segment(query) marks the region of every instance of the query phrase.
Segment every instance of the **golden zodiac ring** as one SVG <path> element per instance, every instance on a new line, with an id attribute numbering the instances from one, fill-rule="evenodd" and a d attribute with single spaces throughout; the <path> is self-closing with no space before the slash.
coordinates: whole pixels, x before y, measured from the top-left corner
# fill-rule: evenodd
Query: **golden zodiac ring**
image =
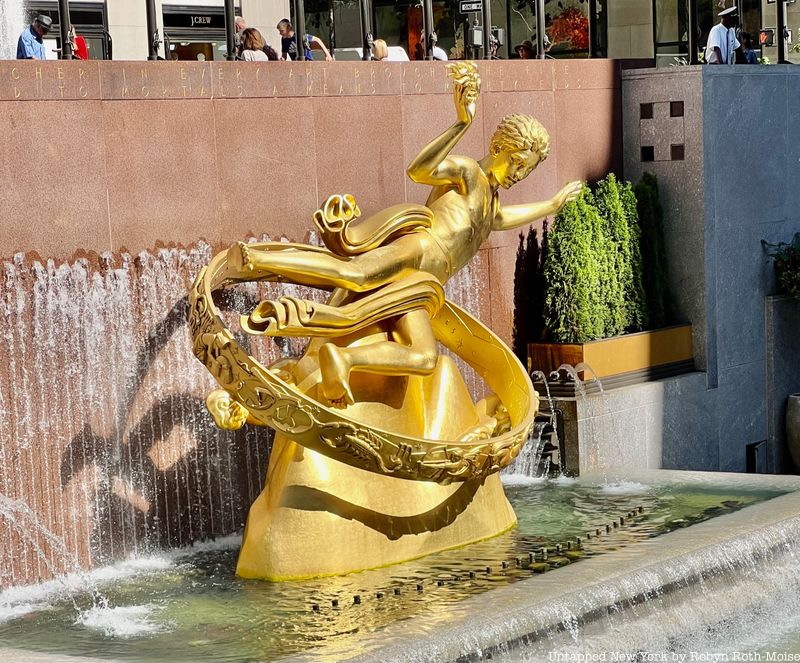
<path id="1" fill-rule="evenodd" d="M 368 426 L 336 409 L 326 407 L 279 377 L 281 371 L 268 369 L 243 350 L 223 321 L 213 301 L 212 293 L 239 282 L 259 279 L 250 272 L 238 271 L 227 263 L 228 254 L 224 252 L 216 256 L 199 274 L 191 290 L 189 324 L 195 354 L 232 398 L 248 411 L 251 420 L 281 432 L 303 446 L 354 467 L 402 479 L 436 482 L 442 484 L 485 477 L 504 468 L 517 456 L 528 438 L 538 406 L 538 397 L 522 365 L 505 344 L 487 328 L 461 308 L 445 299 L 432 318 L 431 323 L 437 340 L 472 367 L 496 395 L 508 415 L 508 425 L 477 429 L 460 441 L 430 440 L 406 436 Z M 298 248 L 308 251 L 310 247 L 283 243 L 250 244 L 254 250 L 282 250 Z"/>

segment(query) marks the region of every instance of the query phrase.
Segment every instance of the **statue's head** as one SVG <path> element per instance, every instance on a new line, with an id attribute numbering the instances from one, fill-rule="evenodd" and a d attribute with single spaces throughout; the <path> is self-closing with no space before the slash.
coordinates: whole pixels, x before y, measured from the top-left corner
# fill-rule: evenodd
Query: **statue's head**
<path id="1" fill-rule="evenodd" d="M 493 158 L 491 169 L 498 183 L 506 189 L 528 176 L 549 154 L 550 140 L 548 132 L 537 120 L 527 115 L 513 114 L 502 119 L 490 142 L 490 154 Z"/>

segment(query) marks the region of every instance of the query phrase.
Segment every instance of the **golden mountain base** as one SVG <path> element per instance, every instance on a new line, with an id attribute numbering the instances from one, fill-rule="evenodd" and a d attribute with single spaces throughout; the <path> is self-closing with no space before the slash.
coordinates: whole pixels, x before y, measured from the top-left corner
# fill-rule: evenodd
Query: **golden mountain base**
<path id="1" fill-rule="evenodd" d="M 476 480 L 444 486 L 434 483 L 402 480 L 350 467 L 309 450 L 278 433 L 271 454 L 266 487 L 251 507 L 236 572 L 242 577 L 279 581 L 340 574 L 394 564 L 495 536 L 515 526 L 516 517 L 496 473 L 482 483 Z M 434 373 L 427 377 L 386 377 L 383 393 L 401 394 L 397 402 L 360 402 L 348 408 L 348 414 L 378 428 L 399 429 L 431 439 L 455 439 L 479 422 L 478 414 L 455 364 L 448 357 L 441 357 Z"/>

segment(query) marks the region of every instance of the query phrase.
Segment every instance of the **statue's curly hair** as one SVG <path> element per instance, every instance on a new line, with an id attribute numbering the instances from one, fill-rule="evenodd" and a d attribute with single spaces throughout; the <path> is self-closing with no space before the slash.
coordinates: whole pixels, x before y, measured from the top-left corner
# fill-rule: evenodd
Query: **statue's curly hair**
<path id="1" fill-rule="evenodd" d="M 550 144 L 550 138 L 548 132 L 537 120 L 530 116 L 519 114 L 504 116 L 493 135 L 490 142 L 490 150 L 494 153 L 503 150 L 529 150 L 538 154 L 540 162 L 545 160 L 549 154 Z"/>

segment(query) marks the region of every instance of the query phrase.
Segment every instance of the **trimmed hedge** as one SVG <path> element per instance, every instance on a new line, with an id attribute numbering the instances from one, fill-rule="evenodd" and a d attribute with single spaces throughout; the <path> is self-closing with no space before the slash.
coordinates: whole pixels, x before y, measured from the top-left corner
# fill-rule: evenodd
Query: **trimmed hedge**
<path id="1" fill-rule="evenodd" d="M 581 343 L 666 324 L 671 318 L 671 312 L 663 235 L 663 215 L 658 198 L 657 182 L 653 176 L 647 174 L 634 189 L 611 174 L 597 185 L 595 193 L 585 186 L 577 200 L 564 206 L 557 216 L 554 225 L 543 239 L 541 247 L 536 243 L 536 232 L 530 229 L 526 241 L 520 236 L 515 279 L 514 350 L 525 361 L 527 342 L 541 340 Z"/>

